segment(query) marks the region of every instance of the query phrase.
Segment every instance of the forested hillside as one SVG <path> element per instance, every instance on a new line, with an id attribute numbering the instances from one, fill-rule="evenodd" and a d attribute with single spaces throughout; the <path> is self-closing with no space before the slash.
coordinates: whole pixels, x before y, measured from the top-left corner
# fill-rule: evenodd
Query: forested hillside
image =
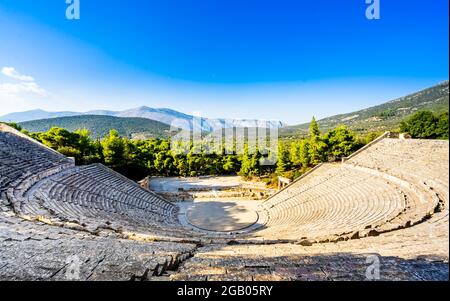
<path id="1" fill-rule="evenodd" d="M 91 138 L 100 138 L 106 136 L 111 129 L 116 129 L 120 136 L 131 138 L 166 138 L 169 134 L 170 126 L 160 122 L 144 118 L 127 117 L 127 118 L 107 116 L 97 115 L 83 115 L 81 116 L 63 117 L 31 121 L 20 123 L 22 127 L 30 132 L 46 132 L 53 127 L 60 127 L 72 132 L 78 129 L 87 129 L 90 133 Z"/>

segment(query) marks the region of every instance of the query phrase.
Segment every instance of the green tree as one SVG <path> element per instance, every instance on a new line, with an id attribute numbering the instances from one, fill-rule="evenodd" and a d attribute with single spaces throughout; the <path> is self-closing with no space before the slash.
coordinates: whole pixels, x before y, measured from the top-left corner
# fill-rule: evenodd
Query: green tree
<path id="1" fill-rule="evenodd" d="M 52 127 L 48 132 L 39 134 L 40 141 L 44 144 L 56 150 L 63 147 L 70 147 L 77 148 L 78 144 L 78 140 L 79 138 L 77 134 L 68 131 L 62 128 L 56 127 Z"/>
<path id="2" fill-rule="evenodd" d="M 448 113 L 437 116 L 429 111 L 419 111 L 411 116 L 405 120 L 401 122 L 400 127 L 400 131 L 408 133 L 414 138 L 429 139 L 434 139 L 439 138 L 443 139 L 448 138 Z"/>
<path id="3" fill-rule="evenodd" d="M 301 165 L 300 152 L 300 143 L 302 140 L 298 141 L 293 141 L 290 146 L 290 159 L 292 163 L 292 165 L 297 167 Z"/>
<path id="4" fill-rule="evenodd" d="M 123 166 L 125 158 L 125 144 L 123 139 L 118 134 L 117 130 L 111 130 L 107 136 L 101 141 L 103 156 L 106 164 L 114 166 Z"/>
<path id="5" fill-rule="evenodd" d="M 353 152 L 359 147 L 355 134 L 351 131 L 345 126 L 341 125 L 330 131 L 325 134 L 324 140 L 328 147 L 330 154 L 335 158 L 341 158 L 349 155 Z"/>
<path id="6" fill-rule="evenodd" d="M 61 153 L 66 156 L 75 158 L 76 162 L 82 164 L 87 163 L 86 157 L 92 155 L 95 151 L 92 147 L 91 142 L 89 138 L 89 133 L 86 131 L 81 131 L 72 133 L 62 128 L 56 127 L 52 127 L 48 132 L 44 133 L 35 133 L 30 136 L 36 139 L 45 145 Z"/>
<path id="7" fill-rule="evenodd" d="M 239 162 L 236 155 L 225 155 L 223 162 L 223 170 L 228 174 L 237 173 L 235 172 L 239 171 Z"/>
<path id="8" fill-rule="evenodd" d="M 313 117 L 309 127 L 310 133 L 310 138 L 314 140 L 315 139 L 316 139 L 320 136 L 320 132 L 318 124 L 315 118 L 316 117 Z"/>
<path id="9" fill-rule="evenodd" d="M 309 144 L 308 153 L 310 160 L 311 164 L 316 165 L 321 163 L 325 161 L 328 153 L 328 147 L 327 145 L 320 136 L 313 139 L 312 137 L 309 141 Z"/>
<path id="10" fill-rule="evenodd" d="M 154 165 L 156 173 L 160 175 L 168 176 L 173 174 L 175 170 L 174 159 L 170 150 L 170 145 L 169 141 L 165 140 L 158 140 L 156 144 L 155 150 L 154 161 Z"/>
<path id="11" fill-rule="evenodd" d="M 300 140 L 299 151 L 299 162 L 301 163 L 302 167 L 307 167 L 309 166 L 311 162 L 310 153 L 310 145 L 308 141 L 306 140 L 302 140 L 301 142 Z"/>
<path id="12" fill-rule="evenodd" d="M 78 129 L 75 133 L 77 140 L 76 145 L 72 146 L 79 151 L 79 162 L 83 164 L 87 164 L 95 162 L 101 162 L 101 157 L 99 154 L 101 150 L 99 149 L 97 144 L 92 141 L 90 137 L 90 132 L 86 129 Z"/>
<path id="13" fill-rule="evenodd" d="M 93 152 L 91 156 L 87 158 L 88 162 L 93 163 L 104 163 L 103 148 L 100 140 L 98 139 L 96 139 L 96 140 L 92 142 L 92 150 Z"/>
<path id="14" fill-rule="evenodd" d="M 289 154 L 289 153 L 286 149 L 284 144 L 281 140 L 278 143 L 278 151 L 277 166 L 276 171 L 278 175 L 281 175 L 286 171 L 290 169 L 291 165 Z"/>
<path id="15" fill-rule="evenodd" d="M 244 147 L 244 154 L 242 155 L 241 164 L 241 168 L 239 172 L 239 175 L 246 177 L 256 176 L 260 175 L 260 163 L 261 155 L 257 152 L 253 154 L 249 154 L 249 149 L 247 143 Z"/>
<path id="16" fill-rule="evenodd" d="M 296 166 L 301 167 L 299 166 L 305 167 L 309 166 L 311 162 L 310 151 L 310 144 L 308 140 L 304 139 L 302 139 L 302 140 L 294 142 L 291 145 L 291 149 L 290 153 L 291 161 L 294 166 Z"/>
<path id="17" fill-rule="evenodd" d="M 80 162 L 82 157 L 81 151 L 80 150 L 73 147 L 65 146 L 63 146 L 58 148 L 58 152 L 68 157 L 72 157 L 76 159 L 77 162 Z"/>
<path id="18" fill-rule="evenodd" d="M 92 149 L 91 150 L 92 145 L 90 137 L 90 131 L 84 128 L 85 129 L 80 129 L 75 131 L 75 134 L 78 135 L 78 144 L 80 148 L 81 151 L 85 153 L 89 153 Z"/>
<path id="19" fill-rule="evenodd" d="M 361 141 L 362 144 L 367 144 L 373 141 L 382 135 L 384 133 L 378 132 L 370 132 L 366 134 Z"/>
<path id="20" fill-rule="evenodd" d="M 178 175 L 186 177 L 189 176 L 189 166 L 186 159 L 186 156 L 182 155 L 176 155 L 174 158 L 174 165 L 177 171 Z"/>
<path id="21" fill-rule="evenodd" d="M 308 151 L 309 151 L 310 162 L 315 165 L 320 163 L 326 160 L 327 149 L 327 145 L 323 141 L 323 140 L 320 135 L 320 131 L 317 123 L 315 117 L 313 117 L 311 122 L 310 125 L 310 134 L 309 147 Z"/>
<path id="22" fill-rule="evenodd" d="M 442 139 L 449 139 L 449 113 L 447 112 L 443 112 L 445 113 L 440 114 L 438 118 L 438 121 L 436 131 L 437 138 Z"/>

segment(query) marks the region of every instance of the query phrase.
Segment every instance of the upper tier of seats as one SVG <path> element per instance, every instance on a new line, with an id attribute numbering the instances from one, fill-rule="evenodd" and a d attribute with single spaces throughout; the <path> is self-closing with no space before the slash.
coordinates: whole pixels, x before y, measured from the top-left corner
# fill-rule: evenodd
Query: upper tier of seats
<path id="1" fill-rule="evenodd" d="M 362 170 L 375 170 L 380 173 L 390 175 L 407 183 L 421 199 L 415 211 L 417 215 L 423 214 L 423 209 L 437 205 L 434 209 L 427 212 L 422 218 L 423 223 L 406 230 L 393 232 L 393 241 L 403 235 L 416 237 L 423 236 L 423 244 L 429 244 L 430 239 L 435 241 L 435 237 L 445 237 L 448 249 L 449 203 L 449 141 L 427 140 L 419 140 L 383 139 L 366 150 L 346 161 L 346 165 Z"/>
<path id="2" fill-rule="evenodd" d="M 0 133 L 0 186 L 3 202 L 13 206 L 15 213 L 28 218 L 43 218 L 67 222 L 74 222 L 89 228 L 104 227 L 132 231 L 138 229 L 169 229 L 178 226 L 177 215 L 177 207 L 125 177 L 99 164 L 80 167 L 75 167 L 72 160 L 42 145 L 12 129 L 2 126 Z"/>
<path id="3" fill-rule="evenodd" d="M 28 177 L 34 176 L 43 172 L 49 174 L 74 165 L 72 160 L 44 146 L 14 130 L 4 125 L 0 124 L 0 193 L 5 192 L 10 187 L 15 185 L 22 180 Z"/>
<path id="4" fill-rule="evenodd" d="M 433 190 L 439 193 L 443 200 L 448 202 L 449 156 L 449 141 L 409 139 L 405 140 L 387 138 L 382 140 L 346 161 L 346 164 L 379 171 L 401 179 L 426 190 Z"/>

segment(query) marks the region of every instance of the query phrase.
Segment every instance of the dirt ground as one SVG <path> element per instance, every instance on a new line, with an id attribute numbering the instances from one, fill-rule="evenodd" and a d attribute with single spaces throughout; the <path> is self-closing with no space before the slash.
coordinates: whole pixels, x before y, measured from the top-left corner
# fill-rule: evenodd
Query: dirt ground
<path id="1" fill-rule="evenodd" d="M 224 199 L 207 199 L 195 200 L 191 202 L 182 202 L 178 204 L 185 217 L 187 223 L 199 229 L 218 232 L 226 232 L 243 230 L 253 225 L 258 222 L 259 217 L 256 211 L 259 201 L 236 199 Z"/>
<path id="2" fill-rule="evenodd" d="M 265 189 L 265 184 L 260 182 L 244 181 L 240 176 L 210 176 L 208 177 L 184 178 L 173 177 L 169 178 L 151 178 L 149 184 L 149 188 L 154 191 L 163 195 L 172 193 L 177 194 L 182 188 L 184 191 L 203 190 L 198 195 L 204 195 L 207 197 L 194 197 L 191 201 L 176 202 L 182 212 L 181 217 L 185 223 L 199 230 L 219 232 L 224 232 L 239 231 L 256 225 L 259 221 L 259 217 L 255 210 L 261 201 L 252 200 L 241 197 L 232 198 L 223 196 L 219 191 L 221 190 L 252 187 L 254 188 Z"/>

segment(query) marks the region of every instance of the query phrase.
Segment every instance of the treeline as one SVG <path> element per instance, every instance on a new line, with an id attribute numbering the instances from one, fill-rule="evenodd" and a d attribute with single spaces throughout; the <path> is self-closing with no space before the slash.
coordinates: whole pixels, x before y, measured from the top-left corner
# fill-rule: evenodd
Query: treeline
<path id="1" fill-rule="evenodd" d="M 198 150 L 198 145 L 187 145 L 187 151 L 180 154 L 172 150 L 170 140 L 165 139 L 132 140 L 120 136 L 116 130 L 111 130 L 109 134 L 101 139 L 91 139 L 89 131 L 83 129 L 72 132 L 62 128 L 54 127 L 46 132 L 26 133 L 33 138 L 67 156 L 75 158 L 78 165 L 97 163 L 102 163 L 134 179 L 140 179 L 147 175 L 160 176 L 190 176 L 213 175 L 228 175 L 237 174 L 248 177 L 268 175 L 282 175 L 293 178 L 301 174 L 309 168 L 321 162 L 335 160 L 352 153 L 376 135 L 360 138 L 343 126 L 337 127 L 321 136 L 316 120 L 312 120 L 310 138 L 292 142 L 286 142 L 280 141 L 278 145 L 278 157 L 275 165 L 268 165 L 262 164 L 264 157 L 274 155 L 269 153 L 265 155 L 258 151 L 251 151 L 248 145 L 244 145 L 242 154 L 236 153 L 236 148 L 207 153 Z M 17 129 L 21 130 L 20 126 L 14 125 Z M 209 149 L 204 144 L 202 149 Z"/>
<path id="2" fill-rule="evenodd" d="M 91 139 L 89 131 L 83 129 L 72 132 L 57 127 L 51 128 L 48 132 L 26 133 L 33 138 L 67 156 L 74 157 L 78 165 L 97 163 L 102 163 L 135 180 L 141 179 L 147 175 L 158 176 L 191 176 L 214 175 L 228 175 L 237 174 L 248 177 L 258 177 L 265 176 L 268 182 L 275 182 L 276 176 L 281 175 L 293 179 L 301 175 L 312 167 L 323 162 L 333 162 L 351 154 L 383 133 L 370 133 L 365 136 L 358 136 L 345 126 L 339 126 L 322 134 L 314 117 L 310 125 L 309 138 L 292 141 L 279 141 L 276 165 L 262 165 L 265 155 L 258 151 L 250 151 L 248 145 L 244 145 L 243 152 L 238 154 L 235 148 L 209 154 L 199 150 L 197 145 L 190 144 L 185 146 L 187 151 L 182 153 L 175 152 L 171 148 L 171 141 L 166 139 L 131 140 L 120 136 L 116 130 L 112 130 L 103 139 Z M 402 131 L 407 132 L 415 138 L 435 138 L 448 139 L 448 113 L 437 116 L 429 112 L 419 112 L 402 122 Z M 19 125 L 11 124 L 18 129 L 22 130 Z"/>

